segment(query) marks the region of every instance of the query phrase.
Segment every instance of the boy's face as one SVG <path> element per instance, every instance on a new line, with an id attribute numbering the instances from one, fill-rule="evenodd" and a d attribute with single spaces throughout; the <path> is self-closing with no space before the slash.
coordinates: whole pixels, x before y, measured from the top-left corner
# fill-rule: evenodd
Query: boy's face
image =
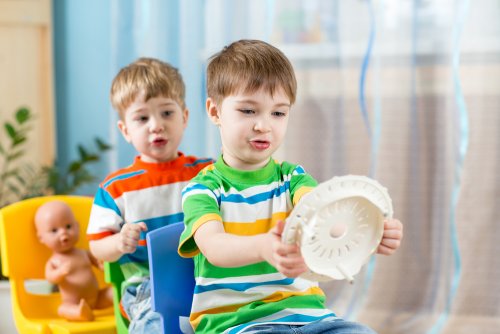
<path id="1" fill-rule="evenodd" d="M 231 167 L 243 170 L 254 170 L 265 166 L 272 155 L 278 148 L 282 142 L 286 132 L 291 105 L 289 99 L 282 89 L 276 90 L 273 97 L 267 90 L 261 89 L 251 94 L 241 92 L 224 98 L 220 106 L 216 106 L 215 101 L 210 98 L 207 101 L 207 111 L 211 119 L 220 129 L 223 157 L 225 162 Z"/>
<path id="2" fill-rule="evenodd" d="M 160 96 L 144 101 L 144 94 L 139 94 L 131 105 L 124 111 L 124 119 L 118 122 L 118 126 L 125 139 L 134 146 L 140 154 L 142 161 L 154 163 L 170 161 L 178 157 L 178 148 L 180 144 L 184 130 L 187 126 L 188 112 L 187 108 L 183 110 L 177 102 L 171 99 Z"/>

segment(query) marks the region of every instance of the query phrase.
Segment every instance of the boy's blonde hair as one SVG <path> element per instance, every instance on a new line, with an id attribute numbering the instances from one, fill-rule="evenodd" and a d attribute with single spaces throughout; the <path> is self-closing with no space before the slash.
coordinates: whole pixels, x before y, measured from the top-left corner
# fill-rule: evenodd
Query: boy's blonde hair
<path id="1" fill-rule="evenodd" d="M 140 58 L 122 69 L 115 77 L 112 83 L 110 97 L 113 108 L 117 111 L 122 119 L 126 109 L 136 98 L 138 94 L 145 93 L 145 102 L 152 98 L 160 96 L 172 99 L 178 103 L 185 110 L 185 86 L 181 75 L 178 70 L 169 64 L 153 58 Z"/>
<path id="2" fill-rule="evenodd" d="M 223 48 L 222 50 L 211 57 L 207 69 L 207 92 L 209 97 L 215 100 L 216 104 L 220 104 L 225 97 L 241 92 L 246 93 L 252 93 L 262 88 L 267 89 L 272 96 L 277 89 L 282 88 L 290 100 L 291 105 L 295 102 L 297 85 L 295 74 L 292 65 L 285 55 L 277 48 L 265 42 L 257 40 L 239 40 Z"/>

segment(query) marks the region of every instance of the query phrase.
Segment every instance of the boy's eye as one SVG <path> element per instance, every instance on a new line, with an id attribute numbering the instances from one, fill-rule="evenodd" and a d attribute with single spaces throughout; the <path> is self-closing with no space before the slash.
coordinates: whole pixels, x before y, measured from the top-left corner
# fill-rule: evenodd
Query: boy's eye
<path id="1" fill-rule="evenodd" d="M 254 110 L 248 109 L 239 109 L 240 112 L 244 114 L 251 114 L 255 113 Z"/>
<path id="2" fill-rule="evenodd" d="M 167 117 L 172 115 L 174 113 L 171 111 L 163 111 L 162 114 L 164 117 Z"/>
<path id="3" fill-rule="evenodd" d="M 134 118 L 135 121 L 142 122 L 146 122 L 148 119 L 148 117 L 146 116 L 138 116 Z"/>
<path id="4" fill-rule="evenodd" d="M 281 117 L 286 116 L 286 112 L 278 111 L 276 111 L 271 114 L 274 116 L 276 116 Z"/>
<path id="5" fill-rule="evenodd" d="M 51 231 L 52 233 L 56 233 L 57 232 L 57 228 L 52 228 Z"/>
<path id="6" fill-rule="evenodd" d="M 66 227 L 66 229 L 69 229 L 67 230 L 71 229 L 72 225 L 71 224 L 67 224 Z"/>

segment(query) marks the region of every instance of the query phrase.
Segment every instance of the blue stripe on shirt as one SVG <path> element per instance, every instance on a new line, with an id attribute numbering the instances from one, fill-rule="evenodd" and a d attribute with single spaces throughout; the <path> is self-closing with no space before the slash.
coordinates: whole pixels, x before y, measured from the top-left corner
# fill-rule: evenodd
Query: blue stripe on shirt
<path id="1" fill-rule="evenodd" d="M 245 291 L 252 288 L 260 286 L 271 285 L 289 285 L 293 284 L 294 280 L 293 278 L 284 278 L 286 279 L 270 281 L 254 283 L 227 283 L 204 285 L 196 285 L 194 291 L 195 294 L 197 294 L 216 290 L 227 289 L 237 291 Z"/>
<path id="2" fill-rule="evenodd" d="M 112 183 L 116 181 L 122 180 L 138 175 L 146 173 L 146 170 L 139 170 L 137 171 L 136 171 L 120 175 L 117 176 L 112 178 L 103 184 L 103 188 L 105 188 L 109 186 Z"/>
<path id="3" fill-rule="evenodd" d="M 184 164 L 185 167 L 192 167 L 202 163 L 211 162 L 214 160 L 212 159 L 200 159 L 198 160 L 197 160 L 192 163 L 188 164 Z"/>
<path id="4" fill-rule="evenodd" d="M 194 190 L 199 190 L 208 191 L 213 193 L 213 191 L 204 185 L 197 183 L 193 184 L 188 184 L 182 191 L 182 196 L 184 196 L 184 194 Z"/>
<path id="5" fill-rule="evenodd" d="M 295 174 L 302 175 L 300 174 L 305 174 L 305 170 L 300 166 L 298 166 L 294 169 L 293 173 Z"/>
<path id="6" fill-rule="evenodd" d="M 224 202 L 241 203 L 254 204 L 266 201 L 274 197 L 278 197 L 288 189 L 291 182 L 287 181 L 279 187 L 275 188 L 270 191 L 257 194 L 247 197 L 242 196 L 244 195 L 238 194 L 221 195 L 221 200 Z"/>
<path id="7" fill-rule="evenodd" d="M 187 193 L 194 190 L 199 190 L 206 191 L 212 193 L 214 197 L 215 197 L 218 204 L 220 207 L 221 201 L 221 197 L 216 195 L 213 191 L 204 185 L 196 183 L 197 184 L 188 184 L 182 191 L 182 197 L 184 197 L 186 193 Z"/>
<path id="8" fill-rule="evenodd" d="M 108 209 L 113 210 L 118 216 L 122 216 L 120 210 L 116 204 L 116 203 L 108 192 L 102 188 L 98 188 L 98 189 L 94 198 L 94 205 L 95 205 Z"/>

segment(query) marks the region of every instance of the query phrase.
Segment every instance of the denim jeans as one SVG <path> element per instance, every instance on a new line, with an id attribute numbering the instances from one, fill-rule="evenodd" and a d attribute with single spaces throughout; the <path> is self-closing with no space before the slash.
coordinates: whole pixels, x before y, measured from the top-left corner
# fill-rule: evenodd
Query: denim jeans
<path id="1" fill-rule="evenodd" d="M 265 324 L 258 325 L 248 328 L 241 333 L 249 334 L 254 333 L 277 334 L 375 334 L 377 333 L 368 327 L 358 323 L 346 321 L 339 318 L 331 318 L 314 322 L 304 325 Z"/>
<path id="2" fill-rule="evenodd" d="M 122 306 L 130 321 L 129 328 L 129 333 L 134 334 L 143 334 L 162 333 L 160 315 L 151 309 L 151 295 L 150 282 L 149 279 L 136 286 L 128 286 L 122 297 Z"/>

